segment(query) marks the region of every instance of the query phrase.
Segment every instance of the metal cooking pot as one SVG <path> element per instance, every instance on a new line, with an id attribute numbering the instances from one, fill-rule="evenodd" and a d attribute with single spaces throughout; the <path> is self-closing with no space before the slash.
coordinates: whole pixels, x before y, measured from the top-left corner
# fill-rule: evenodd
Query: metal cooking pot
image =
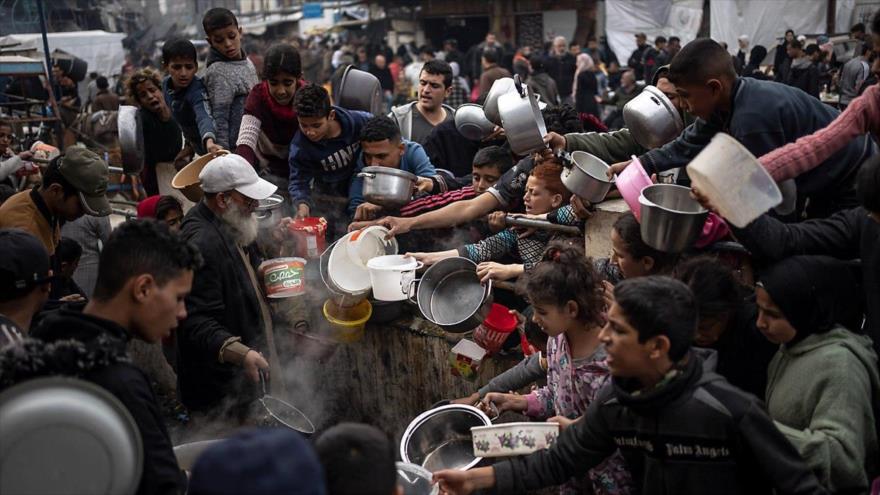
<path id="1" fill-rule="evenodd" d="M 473 329 L 480 325 L 488 315 L 493 301 L 491 280 L 485 286 L 481 284 L 476 272 L 477 265 L 471 260 L 461 257 L 455 257 L 442 260 L 427 269 L 418 283 L 416 298 L 419 310 L 426 319 L 452 333 L 462 333 Z"/>
<path id="2" fill-rule="evenodd" d="M 514 91 L 506 93 L 499 98 L 498 106 L 504 130 L 513 152 L 518 155 L 527 155 L 533 152 L 546 148 L 543 138 L 547 133 L 545 123 L 534 94 L 528 86 L 521 83 L 518 74 L 514 79 Z"/>
<path id="3" fill-rule="evenodd" d="M 502 125 L 502 122 L 499 110 L 499 98 L 503 95 L 509 92 L 515 91 L 513 78 L 506 77 L 495 81 L 489 91 L 483 104 L 484 115 L 488 120 L 496 125 Z"/>
<path id="4" fill-rule="evenodd" d="M 0 493 L 80 493 L 129 494 L 136 492 L 142 473 L 143 445 L 137 424 L 125 406 L 106 390 L 92 383 L 68 377 L 50 377 L 29 380 L 5 390 L 0 397 Z"/>
<path id="5" fill-rule="evenodd" d="M 125 173 L 133 175 L 141 172 L 144 166 L 145 152 L 142 123 L 138 107 L 127 105 L 120 105 L 117 117 L 117 128 L 123 166 Z"/>
<path id="6" fill-rule="evenodd" d="M 614 178 L 609 181 L 606 174 L 609 165 L 594 155 L 581 151 L 576 151 L 569 154 L 565 153 L 558 153 L 565 165 L 561 174 L 561 180 L 567 189 L 584 200 L 593 203 L 598 203 L 604 200 L 614 182 Z"/>
<path id="7" fill-rule="evenodd" d="M 400 441 L 400 456 L 403 461 L 419 465 L 432 472 L 443 469 L 452 469 L 467 470 L 480 462 L 483 458 L 474 456 L 470 428 L 476 426 L 490 426 L 491 422 L 487 415 L 476 407 L 465 405 L 445 405 L 424 412 L 415 418 L 407 427 Z"/>
<path id="8" fill-rule="evenodd" d="M 679 113 L 670 100 L 657 87 L 649 85 L 644 88 L 641 93 L 627 103 L 623 110 L 624 122 L 636 141 L 642 146 L 649 149 L 657 148 L 671 141 L 679 135 L 684 129 L 684 124 Z"/>
<path id="9" fill-rule="evenodd" d="M 271 196 L 262 200 L 259 200 L 258 205 L 255 209 L 255 216 L 262 222 L 267 222 L 271 220 L 275 217 L 275 212 L 284 205 L 285 201 L 281 195 L 277 194 L 272 194 Z"/>
<path id="10" fill-rule="evenodd" d="M 690 196 L 691 188 L 669 184 L 655 184 L 644 188 L 639 198 L 640 206 L 640 231 L 643 241 L 650 246 L 661 251 L 672 253 L 679 253 L 689 248 L 697 239 L 702 231 L 709 212 Z"/>
<path id="11" fill-rule="evenodd" d="M 470 141 L 480 141 L 491 135 L 495 128 L 495 124 L 488 120 L 485 115 L 482 106 L 475 104 L 463 104 L 456 109 L 454 117 L 456 127 L 459 133 Z"/>
<path id="12" fill-rule="evenodd" d="M 379 166 L 370 166 L 364 168 L 357 176 L 363 178 L 363 196 L 365 201 L 390 209 L 396 209 L 410 202 L 417 178 L 414 174 L 397 169 Z"/>
<path id="13" fill-rule="evenodd" d="M 358 110 L 368 112 L 374 115 L 384 115 L 384 102 L 382 96 L 382 91 L 380 83 L 376 77 L 368 72 L 357 69 L 353 66 L 349 66 L 344 72 L 340 82 L 338 90 L 335 95 L 336 103 L 340 107 L 351 110 Z"/>

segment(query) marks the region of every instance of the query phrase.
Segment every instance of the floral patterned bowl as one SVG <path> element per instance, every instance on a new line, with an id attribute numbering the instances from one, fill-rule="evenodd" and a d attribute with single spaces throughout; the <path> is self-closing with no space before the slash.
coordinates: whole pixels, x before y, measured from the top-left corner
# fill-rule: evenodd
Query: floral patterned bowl
<path id="1" fill-rule="evenodd" d="M 548 448 L 555 443 L 560 431 L 558 423 L 526 422 L 514 422 L 487 426 L 471 427 L 474 455 L 480 457 L 502 457 L 524 455 L 540 450 Z"/>

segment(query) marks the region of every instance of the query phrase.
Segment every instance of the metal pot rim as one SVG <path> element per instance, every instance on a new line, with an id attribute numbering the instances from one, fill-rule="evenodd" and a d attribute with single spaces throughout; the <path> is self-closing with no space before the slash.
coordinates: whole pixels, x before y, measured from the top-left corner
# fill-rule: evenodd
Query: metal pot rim
<path id="1" fill-rule="evenodd" d="M 475 315 L 479 313 L 491 295 L 491 281 L 486 284 L 480 284 L 483 289 L 483 295 L 480 304 L 473 313 L 454 323 L 438 323 L 431 312 L 429 317 L 422 308 L 421 300 L 419 296 L 424 285 L 420 282 L 416 291 L 416 300 L 418 308 L 422 315 L 432 323 L 448 331 L 465 322 Z M 453 260 L 460 262 L 463 260 L 473 265 L 476 270 L 477 264 L 465 257 L 454 257 L 447 258 L 436 263 L 427 268 L 423 274 L 420 281 L 427 277 L 431 270 L 445 262 L 448 264 Z"/>
<path id="2" fill-rule="evenodd" d="M 406 448 L 413 433 L 416 430 L 427 420 L 440 414 L 449 411 L 467 412 L 479 418 L 484 424 L 484 426 L 490 426 L 492 423 L 488 416 L 482 411 L 474 406 L 457 404 L 450 404 L 430 409 L 423 412 L 410 422 L 403 434 L 399 446 L 401 459 L 405 462 L 414 464 L 407 455 Z M 465 470 L 469 469 L 482 461 L 483 457 L 475 457 L 474 460 L 459 470 Z"/>
<path id="3" fill-rule="evenodd" d="M 417 180 L 417 176 L 409 172 L 402 170 L 388 167 L 378 166 L 369 166 L 362 169 L 362 173 L 373 173 L 379 175 L 388 175 L 408 179 L 414 182 Z"/>
<path id="4" fill-rule="evenodd" d="M 657 203 L 647 198 L 644 193 L 651 189 L 675 188 L 676 189 L 691 191 L 689 187 L 673 184 L 652 184 L 643 189 L 639 197 L 640 204 L 646 206 L 652 206 L 668 212 L 683 215 L 692 215 L 697 216 L 707 214 L 708 210 L 698 203 L 694 201 L 699 207 L 699 211 L 686 211 L 674 209 Z"/>
<path id="5" fill-rule="evenodd" d="M 605 165 L 606 169 L 610 167 L 605 161 L 587 152 L 581 151 L 573 151 L 571 154 L 572 158 L 571 163 L 579 170 L 589 177 L 595 180 L 604 184 L 615 184 L 615 177 L 613 177 L 608 181 L 607 176 L 603 177 L 597 177 L 584 168 L 574 159 L 575 155 L 580 154 L 586 155 L 596 160 Z"/>

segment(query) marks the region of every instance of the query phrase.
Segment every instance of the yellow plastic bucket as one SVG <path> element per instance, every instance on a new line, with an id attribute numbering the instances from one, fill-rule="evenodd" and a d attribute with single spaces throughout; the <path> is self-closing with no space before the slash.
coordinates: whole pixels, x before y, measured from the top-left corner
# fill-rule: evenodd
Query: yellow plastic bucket
<path id="1" fill-rule="evenodd" d="M 331 338 L 336 341 L 342 343 L 352 343 L 360 340 L 363 336 L 366 323 L 372 315 L 372 307 L 369 301 L 365 299 L 356 305 L 351 307 L 341 307 L 337 305 L 331 300 L 328 299 L 323 306 L 323 314 L 326 320 L 330 323 L 331 329 Z"/>

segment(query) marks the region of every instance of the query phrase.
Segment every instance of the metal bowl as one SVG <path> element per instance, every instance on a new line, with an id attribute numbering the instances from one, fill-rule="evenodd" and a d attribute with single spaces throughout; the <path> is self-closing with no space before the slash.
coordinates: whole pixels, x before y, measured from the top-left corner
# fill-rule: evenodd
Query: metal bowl
<path id="1" fill-rule="evenodd" d="M 401 438 L 400 447 L 400 456 L 403 461 L 419 465 L 432 472 L 444 469 L 453 469 L 466 470 L 478 464 L 482 459 L 473 455 L 472 440 L 470 428 L 477 426 L 490 426 L 491 422 L 487 415 L 475 407 L 466 405 L 445 405 L 422 413 L 409 424 Z"/>
<path id="2" fill-rule="evenodd" d="M 561 176 L 561 181 L 570 192 L 591 203 L 598 203 L 604 200 L 614 181 L 613 179 L 609 181 L 606 174 L 609 165 L 599 158 L 583 151 L 576 151 L 571 153 L 571 164 L 563 169 Z"/>
<path id="3" fill-rule="evenodd" d="M 480 141 L 486 138 L 494 131 L 495 125 L 486 118 L 482 106 L 475 104 L 463 104 L 457 108 L 454 116 L 456 128 L 462 136 L 472 141 Z"/>
<path id="4" fill-rule="evenodd" d="M 642 146 L 649 149 L 657 148 L 675 139 L 684 130 L 684 124 L 679 113 L 668 98 L 657 87 L 648 85 L 644 88 L 640 94 L 626 104 L 623 110 L 624 122 L 636 141 Z"/>
<path id="5" fill-rule="evenodd" d="M 645 188 L 639 198 L 640 206 L 640 230 L 643 241 L 651 247 L 664 252 L 679 253 L 691 247 L 701 233 L 709 212 L 690 196 L 691 188 L 669 184 L 655 184 Z"/>
<path id="6" fill-rule="evenodd" d="M 136 491 L 142 474 L 143 446 L 137 425 L 126 407 L 108 391 L 89 382 L 68 377 L 53 377 L 30 380 L 5 390 L 0 397 L 0 493 L 83 493 L 130 494 Z"/>
<path id="7" fill-rule="evenodd" d="M 367 72 L 349 66 L 343 73 L 336 96 L 337 105 L 345 109 L 365 111 L 377 115 L 382 115 L 384 108 L 381 85 L 375 76 Z"/>
<path id="8" fill-rule="evenodd" d="M 499 98 L 504 94 L 515 90 L 513 78 L 502 78 L 495 81 L 489 91 L 483 105 L 484 116 L 491 122 L 500 126 L 502 123 L 498 105 Z"/>
<path id="9" fill-rule="evenodd" d="M 117 116 L 117 126 L 118 136 L 122 159 L 123 168 L 126 174 L 139 174 L 142 170 L 144 166 L 145 150 L 141 118 L 137 107 L 128 105 L 120 105 Z"/>
<path id="10" fill-rule="evenodd" d="M 413 174 L 402 170 L 379 166 L 370 166 L 364 168 L 357 176 L 363 178 L 363 197 L 365 201 L 390 209 L 400 208 L 410 202 L 417 177 Z"/>

